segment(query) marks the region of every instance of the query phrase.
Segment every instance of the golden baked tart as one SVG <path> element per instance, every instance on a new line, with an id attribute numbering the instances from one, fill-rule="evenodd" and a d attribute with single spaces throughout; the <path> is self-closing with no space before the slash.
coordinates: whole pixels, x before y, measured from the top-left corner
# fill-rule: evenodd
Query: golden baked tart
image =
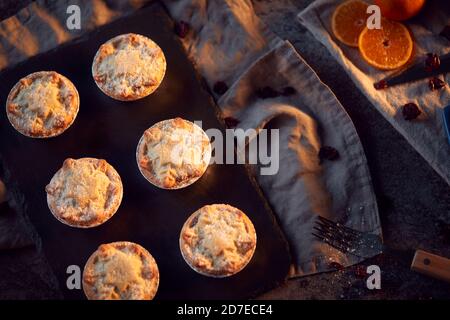
<path id="1" fill-rule="evenodd" d="M 107 244 L 102 244 L 89 258 L 85 266 L 82 280 L 84 293 L 89 300 L 149 300 L 153 299 L 157 291 L 159 283 L 159 272 L 157 264 L 151 254 L 141 246 L 135 243 L 129 242 L 114 242 Z"/>
<path id="2" fill-rule="evenodd" d="M 256 233 L 253 225 L 249 218 L 240 210 L 229 205 L 223 204 L 215 204 L 213 205 L 207 205 L 194 212 L 186 221 L 181 231 L 180 238 L 180 248 L 183 258 L 192 269 L 203 275 L 215 277 L 225 277 L 235 274 L 243 269 L 251 259 L 254 253 L 256 246 Z"/>
<path id="3" fill-rule="evenodd" d="M 177 189 L 185 187 L 193 183 L 201 177 L 208 167 L 211 156 L 211 145 L 208 137 L 204 131 L 197 125 L 189 121 L 179 118 L 165 120 L 157 123 L 145 131 L 138 144 L 136 157 L 139 168 L 143 176 L 151 183 L 163 189 Z"/>
<path id="4" fill-rule="evenodd" d="M 130 33 L 120 35 L 113 38 L 101 45 L 94 58 L 92 68 L 92 75 L 98 87 L 107 95 L 117 100 L 126 101 L 136 100 L 147 96 L 154 92 L 160 85 L 164 77 L 166 69 L 166 60 L 163 52 L 157 44 L 147 37 L 138 34 Z"/>
<path id="5" fill-rule="evenodd" d="M 78 113 L 80 100 L 76 88 L 71 81 L 59 73 L 52 71 L 39 71 L 31 74 L 23 78 L 13 87 L 8 96 L 6 104 L 7 117 L 14 128 L 23 135 L 34 138 L 47 138 L 56 136 L 61 134 L 72 125 Z"/>
<path id="6" fill-rule="evenodd" d="M 105 222 L 115 214 L 119 207 L 122 200 L 123 192 L 123 188 L 120 176 L 114 168 L 104 160 L 92 158 L 82 158 L 77 160 L 69 158 L 65 160 L 61 169 L 55 174 L 46 188 L 48 206 L 53 215 L 61 222 L 74 227 L 84 228 L 95 227 Z"/>

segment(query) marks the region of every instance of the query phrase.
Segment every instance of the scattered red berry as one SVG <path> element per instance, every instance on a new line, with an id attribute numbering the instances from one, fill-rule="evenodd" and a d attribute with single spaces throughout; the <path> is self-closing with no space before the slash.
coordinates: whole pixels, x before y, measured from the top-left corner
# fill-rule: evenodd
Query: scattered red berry
<path id="1" fill-rule="evenodd" d="M 290 86 L 283 88 L 281 94 L 281 95 L 286 96 L 291 96 L 297 93 L 297 90 L 294 88 Z"/>
<path id="2" fill-rule="evenodd" d="M 225 123 L 227 128 L 233 128 L 237 127 L 237 126 L 240 122 L 239 120 L 232 117 L 225 117 L 224 120 Z"/>
<path id="3" fill-rule="evenodd" d="M 442 88 L 446 85 L 446 83 L 440 79 L 436 77 L 435 77 L 429 80 L 429 87 L 431 91 L 438 90 Z"/>
<path id="4" fill-rule="evenodd" d="M 274 98 L 279 96 L 281 94 L 269 86 L 265 86 L 267 87 L 260 88 L 256 91 L 256 95 L 260 98 L 263 99 Z"/>
<path id="5" fill-rule="evenodd" d="M 175 33 L 179 36 L 177 37 L 183 38 L 187 35 L 190 29 L 190 27 L 188 23 L 184 21 L 179 21 L 179 22 L 175 24 Z"/>
<path id="6" fill-rule="evenodd" d="M 428 53 L 425 62 L 425 67 L 426 71 L 430 72 L 439 68 L 440 64 L 440 59 L 438 55 L 434 53 Z"/>
<path id="7" fill-rule="evenodd" d="M 338 159 L 339 159 L 340 156 L 338 151 L 334 148 L 329 146 L 323 146 L 319 151 L 318 156 L 321 163 L 323 160 L 327 160 L 334 161 Z"/>
<path id="8" fill-rule="evenodd" d="M 446 25 L 448 26 L 445 26 L 443 30 L 441 31 L 439 35 L 444 37 L 448 40 L 450 41 L 450 25 Z"/>
<path id="9" fill-rule="evenodd" d="M 336 270 L 343 270 L 344 268 L 344 266 L 337 262 L 332 262 L 329 264 L 329 268 L 330 267 Z"/>
<path id="10" fill-rule="evenodd" d="M 402 112 L 404 119 L 409 121 L 412 120 L 416 119 L 421 113 L 420 109 L 418 107 L 415 103 L 408 103 L 404 105 L 402 109 Z"/>
<path id="11" fill-rule="evenodd" d="M 222 81 L 219 81 L 214 85 L 213 90 L 214 92 L 219 95 L 223 95 L 228 89 L 228 87 L 226 83 Z"/>
<path id="12" fill-rule="evenodd" d="M 374 88 L 377 90 L 379 90 L 387 88 L 388 86 L 387 82 L 384 80 L 382 80 L 374 84 Z"/>
<path id="13" fill-rule="evenodd" d="M 366 277 L 367 275 L 367 271 L 365 266 L 361 265 L 356 265 L 354 270 L 355 274 L 356 277 L 362 279 Z"/>

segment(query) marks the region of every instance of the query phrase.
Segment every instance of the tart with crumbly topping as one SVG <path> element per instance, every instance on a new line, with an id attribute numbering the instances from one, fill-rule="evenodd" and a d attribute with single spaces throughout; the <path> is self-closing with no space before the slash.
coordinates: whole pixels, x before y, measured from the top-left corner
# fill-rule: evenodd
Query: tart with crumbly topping
<path id="1" fill-rule="evenodd" d="M 107 95 L 115 99 L 123 101 L 130 101 L 139 99 L 147 96 L 154 92 L 160 85 L 164 77 L 166 69 L 166 60 L 163 52 L 157 44 L 147 37 L 137 34 L 130 33 L 117 36 L 113 38 L 101 45 L 94 58 L 92 69 L 93 77 L 98 87 Z"/>
<path id="2" fill-rule="evenodd" d="M 256 246 L 256 233 L 253 225 L 249 218 L 240 210 L 229 205 L 223 204 L 206 205 L 193 213 L 186 221 L 181 231 L 180 238 L 180 249 L 183 257 L 189 266 L 194 270 L 203 275 L 215 277 L 225 277 L 235 274 L 243 269 L 251 259 L 254 253 Z"/>
<path id="3" fill-rule="evenodd" d="M 46 188 L 48 206 L 53 215 L 61 222 L 74 227 L 84 228 L 95 227 L 105 222 L 113 216 L 120 206 L 123 194 L 123 188 L 120 176 L 114 168 L 104 160 L 92 158 L 82 158 L 77 160 L 69 158 L 65 160 L 61 169 L 55 174 Z"/>
<path id="4" fill-rule="evenodd" d="M 47 138 L 56 136 L 61 134 L 72 125 L 77 115 L 79 108 L 79 96 L 76 88 L 71 81 L 59 73 L 52 71 L 39 71 L 31 74 L 23 78 L 13 87 L 8 96 L 6 104 L 7 117 L 14 128 L 23 135 L 34 138 Z"/>
<path id="5" fill-rule="evenodd" d="M 193 183 L 201 177 L 208 167 L 211 156 L 211 145 L 208 137 L 204 131 L 197 125 L 189 121 L 179 118 L 165 120 L 157 123 L 145 131 L 139 142 L 136 155 L 139 168 L 143 176 L 151 183 L 158 187 L 165 189 L 177 189 L 185 187 Z"/>
<path id="6" fill-rule="evenodd" d="M 159 272 L 157 264 L 151 254 L 141 246 L 135 243 L 129 242 L 115 242 L 107 244 L 102 244 L 89 258 L 85 266 L 83 274 L 83 289 L 86 296 L 89 300 L 149 300 L 153 299 L 157 291 L 159 283 Z"/>

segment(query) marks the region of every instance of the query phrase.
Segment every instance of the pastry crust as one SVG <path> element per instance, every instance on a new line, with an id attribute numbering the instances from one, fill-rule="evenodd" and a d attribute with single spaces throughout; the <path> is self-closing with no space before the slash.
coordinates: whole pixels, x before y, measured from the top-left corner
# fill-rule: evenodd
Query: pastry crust
<path id="1" fill-rule="evenodd" d="M 164 77 L 166 69 L 166 60 L 163 52 L 157 44 L 147 37 L 138 34 L 130 33 L 117 36 L 113 38 L 101 45 L 94 58 L 92 68 L 92 75 L 98 87 L 107 95 L 115 99 L 123 101 L 130 101 L 139 99 L 147 96 L 154 92 L 160 85 Z"/>
<path id="2" fill-rule="evenodd" d="M 119 175 L 115 169 L 104 160 L 89 158 L 82 158 L 77 160 L 69 158 L 64 161 L 63 167 L 53 176 L 50 182 L 46 187 L 47 198 L 47 202 L 51 212 L 60 222 L 75 227 L 84 228 L 95 227 L 105 222 L 113 216 L 119 207 L 123 196 L 123 186 Z"/>
<path id="3" fill-rule="evenodd" d="M 6 107 L 7 117 L 14 128 L 23 135 L 34 138 L 47 138 L 56 136 L 61 134 L 72 125 L 78 113 L 80 100 L 76 88 L 71 81 L 59 73 L 52 71 L 41 71 L 30 74 L 19 81 L 11 90 L 7 98 Z"/>
<path id="4" fill-rule="evenodd" d="M 223 204 L 214 204 L 205 206 L 196 211 L 188 218 L 183 227 L 180 234 L 180 249 L 183 257 L 190 267 L 194 270 L 203 275 L 215 277 L 224 277 L 233 275 L 240 271 L 246 266 L 253 256 L 256 246 L 256 233 L 253 225 L 249 218 L 240 210 L 229 205 Z"/>
<path id="5" fill-rule="evenodd" d="M 177 189 L 185 187 L 193 183 L 201 177 L 208 167 L 211 156 L 211 145 L 208 137 L 204 131 L 197 125 L 189 121 L 179 118 L 169 119 L 157 123 L 145 131 L 138 144 L 136 155 L 138 166 L 143 176 L 150 182 L 156 186 L 165 189 Z"/>
<path id="6" fill-rule="evenodd" d="M 149 300 L 153 299 L 157 291 L 159 284 L 159 272 L 157 264 L 151 254 L 141 246 L 135 243 L 129 242 L 115 242 L 107 244 L 103 244 L 91 255 L 86 264 L 83 273 L 83 289 L 86 296 L 89 300 Z"/>

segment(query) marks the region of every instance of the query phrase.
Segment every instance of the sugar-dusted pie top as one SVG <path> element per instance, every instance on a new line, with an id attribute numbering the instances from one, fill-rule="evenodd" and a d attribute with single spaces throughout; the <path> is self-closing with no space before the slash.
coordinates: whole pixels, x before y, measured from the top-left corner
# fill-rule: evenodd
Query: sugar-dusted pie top
<path id="1" fill-rule="evenodd" d="M 154 259 L 149 252 L 139 245 L 131 242 L 113 242 L 115 243 L 102 244 L 91 256 L 86 264 L 83 274 L 83 289 L 88 299 L 93 300 L 152 300 L 157 291 L 159 283 L 159 273 L 157 265 Z"/>
<path id="2" fill-rule="evenodd" d="M 120 177 L 116 170 L 104 160 L 89 158 L 82 158 L 77 160 L 69 158 L 65 160 L 63 166 L 53 177 L 50 182 L 46 187 L 48 205 L 55 217 L 61 221 L 72 226 L 81 227 L 91 227 L 99 225 L 109 219 L 117 210 L 121 202 L 123 193 L 123 189 Z"/>
<path id="3" fill-rule="evenodd" d="M 236 273 L 243 269 L 250 260 L 256 247 L 256 233 L 253 225 L 249 218 L 240 210 L 229 205 L 223 204 L 206 205 L 193 213 L 183 226 L 180 236 L 180 248 L 183 256 L 188 264 L 195 270 L 204 275 L 217 276 L 228 276 Z"/>
<path id="4" fill-rule="evenodd" d="M 15 129 L 26 136 L 38 138 L 52 137 L 60 134 L 66 130 L 73 122 L 78 112 L 79 106 L 79 96 L 77 90 L 70 80 L 54 71 L 39 71 L 31 74 L 23 78 L 14 86 L 9 94 L 6 105 L 8 118 Z"/>
<path id="5" fill-rule="evenodd" d="M 166 70 L 166 61 L 162 50 L 157 44 L 147 37 L 137 34 L 130 33 L 117 36 L 104 43 L 99 49 L 94 59 L 92 71 L 95 82 L 104 93 L 118 100 L 134 100 L 145 97 L 155 91 L 162 81 Z"/>
<path id="6" fill-rule="evenodd" d="M 196 124 L 180 118 L 176 118 L 159 122 L 154 125 L 145 131 L 139 143 L 137 150 L 137 159 L 139 167 L 143 175 L 152 183 L 163 188 L 172 189 L 184 187 L 196 181 L 206 170 L 210 160 L 211 154 L 211 147 L 209 139 L 205 132 Z"/>

